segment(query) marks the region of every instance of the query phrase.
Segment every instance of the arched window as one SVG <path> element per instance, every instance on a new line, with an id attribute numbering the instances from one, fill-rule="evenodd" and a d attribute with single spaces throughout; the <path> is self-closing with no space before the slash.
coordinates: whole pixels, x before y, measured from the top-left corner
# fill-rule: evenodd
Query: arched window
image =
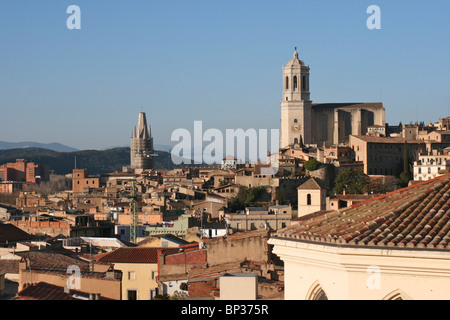
<path id="1" fill-rule="evenodd" d="M 297 76 L 294 76 L 294 91 L 297 91 L 298 89 L 298 83 Z"/>
<path id="2" fill-rule="evenodd" d="M 326 293 L 321 289 L 320 289 L 313 298 L 313 300 L 328 300 Z"/>
<path id="3" fill-rule="evenodd" d="M 308 293 L 306 297 L 307 300 L 328 300 L 328 298 L 325 292 L 322 288 L 322 287 L 318 281 L 316 281 L 312 286 Z"/>
<path id="4" fill-rule="evenodd" d="M 286 76 L 286 82 L 285 80 L 286 84 L 286 90 L 290 89 L 289 88 L 289 78 L 290 77 Z"/>
<path id="5" fill-rule="evenodd" d="M 383 300 L 411 300 L 411 298 L 399 289 L 393 291 L 383 298 Z"/>
<path id="6" fill-rule="evenodd" d="M 294 138 L 294 144 L 298 144 L 298 138 Z"/>
<path id="7" fill-rule="evenodd" d="M 311 194 L 307 194 L 307 205 L 311 205 Z"/>
<path id="8" fill-rule="evenodd" d="M 302 79 L 302 89 L 305 90 L 306 90 L 306 76 L 303 76 Z"/>

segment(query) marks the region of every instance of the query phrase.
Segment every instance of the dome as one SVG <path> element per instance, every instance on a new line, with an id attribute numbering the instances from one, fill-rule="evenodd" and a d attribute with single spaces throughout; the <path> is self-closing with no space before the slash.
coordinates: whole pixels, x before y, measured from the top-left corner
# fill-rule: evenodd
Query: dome
<path id="1" fill-rule="evenodd" d="M 303 66 L 305 65 L 303 61 L 302 60 L 298 58 L 298 54 L 297 49 L 296 47 L 293 55 L 293 59 L 290 60 L 287 65 L 289 67 L 299 66 Z"/>

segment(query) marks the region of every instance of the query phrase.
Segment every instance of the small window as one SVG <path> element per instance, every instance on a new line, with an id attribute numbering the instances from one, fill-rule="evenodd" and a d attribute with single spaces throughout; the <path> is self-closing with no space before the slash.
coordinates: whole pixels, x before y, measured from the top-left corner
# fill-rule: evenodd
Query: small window
<path id="1" fill-rule="evenodd" d="M 137 291 L 135 290 L 128 290 L 127 293 L 127 299 L 130 300 L 137 300 Z"/>
<path id="2" fill-rule="evenodd" d="M 289 77 L 286 77 L 286 90 L 290 89 L 289 88 Z"/>
<path id="3" fill-rule="evenodd" d="M 307 205 L 311 205 L 311 194 L 307 194 Z"/>
<path id="4" fill-rule="evenodd" d="M 136 275 L 134 271 L 129 271 L 128 274 L 128 280 L 136 280 Z"/>

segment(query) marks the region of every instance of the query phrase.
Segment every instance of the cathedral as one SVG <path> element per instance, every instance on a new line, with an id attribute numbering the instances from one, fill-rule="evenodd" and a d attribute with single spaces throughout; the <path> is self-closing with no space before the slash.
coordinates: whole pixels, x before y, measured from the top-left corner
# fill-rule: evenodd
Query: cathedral
<path id="1" fill-rule="evenodd" d="M 153 160 L 152 156 L 153 152 L 153 139 L 151 136 L 151 127 L 147 125 L 146 116 L 144 112 L 140 112 L 138 120 L 138 127 L 134 126 L 132 133 L 130 148 L 130 167 L 134 169 L 153 169 Z"/>
<path id="2" fill-rule="evenodd" d="M 371 103 L 312 103 L 310 96 L 310 88 L 309 84 L 310 68 L 299 57 L 296 48 L 293 57 L 282 69 L 283 79 L 283 92 L 281 104 L 281 122 L 280 147 L 283 148 L 303 142 L 305 144 L 313 144 L 319 146 L 328 146 L 349 143 L 349 135 L 366 135 L 368 127 L 376 125 L 385 126 L 385 110 L 381 102 Z"/>

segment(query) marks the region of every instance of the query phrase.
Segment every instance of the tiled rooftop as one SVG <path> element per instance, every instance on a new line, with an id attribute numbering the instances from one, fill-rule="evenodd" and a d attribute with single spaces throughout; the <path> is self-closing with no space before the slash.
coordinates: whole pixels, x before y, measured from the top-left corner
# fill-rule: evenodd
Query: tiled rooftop
<path id="1" fill-rule="evenodd" d="M 324 188 L 318 180 L 314 178 L 311 178 L 309 179 L 298 187 L 297 189 L 306 190 L 317 190 L 324 189 Z"/>
<path id="2" fill-rule="evenodd" d="M 296 219 L 299 223 L 279 231 L 275 237 L 312 241 L 323 243 L 333 243 L 343 245 L 420 248 L 437 249 L 450 249 L 450 173 L 434 179 L 426 181 L 359 203 L 340 211 L 326 211 L 321 214 L 312 214 Z"/>
<path id="3" fill-rule="evenodd" d="M 16 300 L 79 300 L 66 293 L 65 293 L 63 288 L 51 284 L 40 282 L 39 283 L 27 286 L 18 293 Z"/>
<path id="4" fill-rule="evenodd" d="M 31 235 L 17 227 L 11 224 L 6 223 L 8 224 L 0 224 L 0 243 L 9 242 L 22 241 L 29 240 L 33 238 Z"/>
<path id="5" fill-rule="evenodd" d="M 89 299 L 89 293 L 73 290 L 68 293 L 64 292 L 64 288 L 59 286 L 43 282 L 39 282 L 39 283 L 27 286 L 18 293 L 16 300 L 85 300 Z M 110 300 L 109 298 L 101 297 L 100 300 Z"/>
<path id="6" fill-rule="evenodd" d="M 67 271 L 69 267 L 75 265 L 79 267 L 83 278 L 94 278 L 101 279 L 105 278 L 105 272 L 95 272 L 90 270 L 88 263 L 80 259 L 75 258 L 68 255 L 47 250 L 44 251 L 16 253 L 17 255 L 22 256 L 22 259 L 31 260 L 31 268 L 32 272 L 35 272 L 51 274 L 58 274 L 67 275 Z M 114 280 L 120 280 L 120 272 L 114 272 Z"/>
<path id="7" fill-rule="evenodd" d="M 15 259 L 0 259 L 0 274 L 5 273 L 12 273 L 19 274 L 19 260 Z"/>
<path id="8" fill-rule="evenodd" d="M 158 251 L 161 250 L 165 254 L 176 253 L 180 252 L 178 248 L 174 248 L 140 247 L 123 247 L 109 252 L 105 254 L 101 254 L 97 256 L 97 261 L 102 262 L 130 263 L 157 263 L 158 259 Z"/>

